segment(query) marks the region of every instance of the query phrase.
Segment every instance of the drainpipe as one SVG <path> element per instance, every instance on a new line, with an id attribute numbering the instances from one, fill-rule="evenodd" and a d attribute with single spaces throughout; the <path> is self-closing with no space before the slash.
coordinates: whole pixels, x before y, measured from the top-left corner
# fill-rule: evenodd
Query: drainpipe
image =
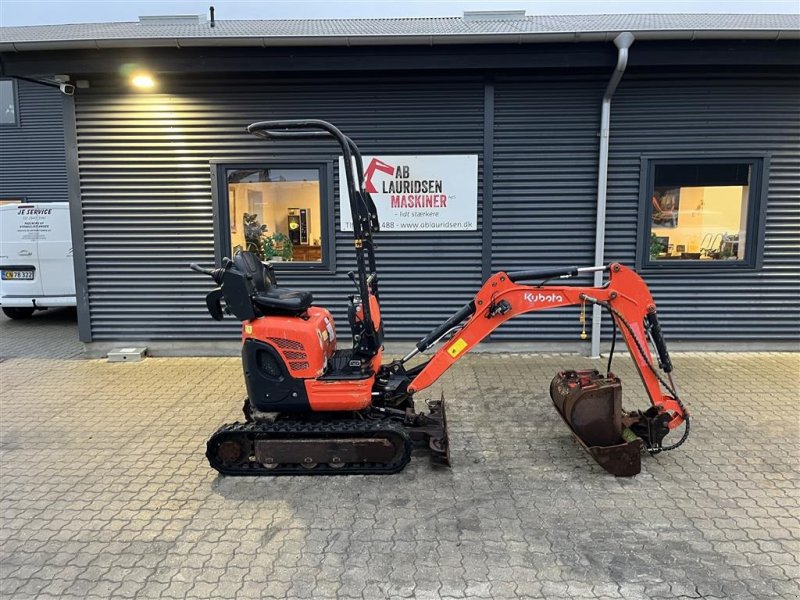
<path id="1" fill-rule="evenodd" d="M 598 173 L 596 233 L 595 246 L 595 266 L 600 267 L 604 266 L 604 252 L 606 221 L 607 185 L 610 127 L 611 100 L 627 66 L 628 58 L 628 51 L 635 39 L 634 35 L 629 32 L 623 32 L 614 39 L 614 43 L 618 49 L 618 58 L 616 67 L 608 83 L 602 100 Z M 599 359 L 600 353 L 601 327 L 601 308 L 593 304 L 592 317 L 591 357 Z M 596 271 L 594 275 L 594 286 L 602 285 L 603 271 Z"/>

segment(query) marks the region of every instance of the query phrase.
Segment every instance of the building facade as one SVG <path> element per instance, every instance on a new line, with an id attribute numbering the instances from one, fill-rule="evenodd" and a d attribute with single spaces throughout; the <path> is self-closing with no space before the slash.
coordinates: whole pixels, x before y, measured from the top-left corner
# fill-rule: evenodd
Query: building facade
<path id="1" fill-rule="evenodd" d="M 68 200 L 66 156 L 64 137 L 64 102 L 58 89 L 22 79 L 0 78 L 0 174 L 0 201 L 41 202 L 57 201 L 64 202 Z"/>
<path id="2" fill-rule="evenodd" d="M 259 48 L 219 36 L 208 42 L 185 36 L 180 48 L 154 43 L 151 29 L 141 39 L 85 50 L 76 40 L 20 41 L 2 47 L 4 74 L 18 92 L 20 125 L 2 126 L 3 196 L 22 195 L 29 200 L 71 199 L 81 337 L 85 342 L 235 340 L 239 323 L 210 321 L 203 305 L 209 282 L 186 268 L 191 261 L 209 265 L 239 247 L 251 247 L 275 263 L 280 284 L 309 290 L 342 324 L 353 264 L 352 235 L 343 225 L 339 188 L 339 155 L 334 144 L 303 142 L 270 143 L 245 133 L 246 124 L 265 119 L 318 118 L 335 123 L 371 157 L 422 157 L 432 163 L 452 155 L 476 157 L 476 172 L 463 172 L 464 183 L 474 187 L 474 222 L 459 229 L 383 230 L 376 239 L 387 340 L 418 339 L 470 299 L 487 275 L 502 270 L 578 264 L 585 267 L 595 262 L 601 102 L 619 53 L 611 42 L 618 29 L 580 43 L 534 38 L 513 44 L 498 34 L 443 43 L 372 38 L 350 46 L 298 39 L 287 49 L 284 38 L 263 36 Z M 737 32 L 709 27 L 713 35 L 631 27 L 636 37 L 624 75 L 612 98 L 604 258 L 636 266 L 653 290 L 669 339 L 694 343 L 793 343 L 800 325 L 800 45 L 780 31 L 791 29 L 789 16 L 769 30 L 754 28 Z M 492 340 L 557 343 L 579 337 L 578 311 L 558 310 L 518 318 L 497 331 Z M 73 96 L 19 78 L 48 80 L 65 73 L 77 86 Z M 42 130 L 26 129 L 26 111 L 40 110 Z M 466 21 L 473 29 L 507 27 L 508 21 Z M 152 78 L 145 90 L 130 85 L 136 76 Z M 407 20 L 419 30 L 431 20 Z M 375 181 L 398 179 L 390 170 Z"/>

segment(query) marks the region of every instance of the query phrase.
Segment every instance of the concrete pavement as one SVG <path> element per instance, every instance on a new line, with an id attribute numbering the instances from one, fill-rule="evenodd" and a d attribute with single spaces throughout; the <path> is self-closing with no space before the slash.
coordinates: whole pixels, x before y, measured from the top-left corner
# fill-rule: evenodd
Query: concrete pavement
<path id="1" fill-rule="evenodd" d="M 151 358 L 133 365 L 82 359 L 70 317 L 27 322 L 0 321 L 0 509 L 0 593 L 5 598 L 317 598 L 497 598 L 712 598 L 755 599 L 800 597 L 800 475 L 798 471 L 798 379 L 800 355 L 784 353 L 723 354 L 681 353 L 675 356 L 677 380 L 695 415 L 693 435 L 682 449 L 655 458 L 643 457 L 643 473 L 629 480 L 610 477 L 583 454 L 557 416 L 546 393 L 557 369 L 600 365 L 574 355 L 468 355 L 431 390 L 430 397 L 447 396 L 454 465 L 451 470 L 434 469 L 422 454 L 401 474 L 387 477 L 224 479 L 208 468 L 203 454 L 206 437 L 221 423 L 238 419 L 243 393 L 240 362 L 234 358 Z M 627 356 L 617 356 L 615 370 L 625 382 L 625 407 L 644 406 L 643 390 Z"/>

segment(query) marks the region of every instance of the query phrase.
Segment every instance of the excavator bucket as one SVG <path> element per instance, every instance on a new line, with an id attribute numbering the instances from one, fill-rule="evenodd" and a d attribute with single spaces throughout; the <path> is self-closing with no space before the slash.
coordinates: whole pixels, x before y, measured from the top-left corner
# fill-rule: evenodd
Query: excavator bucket
<path id="1" fill-rule="evenodd" d="M 559 372 L 551 382 L 550 394 L 555 407 L 579 443 L 600 466 L 613 475 L 625 477 L 638 474 L 641 469 L 641 453 L 644 446 L 641 439 L 633 435 L 623 435 L 623 412 L 621 404 L 621 381 L 612 374 L 603 377 L 596 369 Z"/>

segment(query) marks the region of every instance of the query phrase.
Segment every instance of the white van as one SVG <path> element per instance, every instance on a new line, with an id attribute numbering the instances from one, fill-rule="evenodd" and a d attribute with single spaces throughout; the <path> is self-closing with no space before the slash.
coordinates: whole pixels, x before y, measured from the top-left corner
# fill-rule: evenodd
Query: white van
<path id="1" fill-rule="evenodd" d="M 28 318 L 37 310 L 60 306 L 76 306 L 76 298 L 69 209 L 68 202 L 9 204 L 0 206 L 0 306 L 5 314 L 12 319 Z"/>

